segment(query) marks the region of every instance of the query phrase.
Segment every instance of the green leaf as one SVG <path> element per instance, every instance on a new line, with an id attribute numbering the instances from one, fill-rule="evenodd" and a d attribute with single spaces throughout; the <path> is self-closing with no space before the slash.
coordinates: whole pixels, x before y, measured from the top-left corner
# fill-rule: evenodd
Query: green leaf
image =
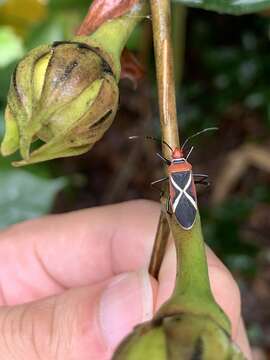
<path id="1" fill-rule="evenodd" d="M 23 45 L 21 38 L 17 36 L 12 28 L 7 26 L 0 26 L 0 55 L 1 53 L 0 60 L 0 68 L 8 65 L 14 61 L 22 57 L 24 52 Z"/>
<path id="2" fill-rule="evenodd" d="M 0 228 L 3 228 L 9 225 L 29 219 L 37 217 L 47 213 L 51 210 L 55 195 L 60 190 L 66 185 L 66 180 L 63 178 L 59 178 L 54 180 L 46 179 L 36 176 L 24 170 L 15 169 L 17 170 L 10 169 L 12 170 L 5 170 L 0 172 Z"/>
<path id="3" fill-rule="evenodd" d="M 270 8 L 270 0 L 173 0 L 187 6 L 195 7 L 214 11 L 221 13 L 236 15 L 240 15 L 250 13 L 259 12 Z"/>

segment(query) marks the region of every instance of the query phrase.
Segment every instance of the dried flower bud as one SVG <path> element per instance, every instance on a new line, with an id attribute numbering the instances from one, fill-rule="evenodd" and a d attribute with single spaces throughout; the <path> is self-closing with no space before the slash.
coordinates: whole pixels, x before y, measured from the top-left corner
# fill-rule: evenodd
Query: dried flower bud
<path id="1" fill-rule="evenodd" d="M 238 349 L 231 341 L 227 334 L 220 326 L 207 316 L 194 315 L 188 314 L 181 314 L 170 316 L 159 319 L 137 326 L 131 335 L 128 336 L 120 345 L 113 356 L 113 360 L 146 360 L 150 359 L 161 360 L 235 360 L 244 360 L 245 358 Z"/>
<path id="2" fill-rule="evenodd" d="M 17 166 L 29 164 L 56 158 L 82 154 L 87 151 L 97 142 L 112 123 L 118 106 L 118 90 L 117 81 L 114 75 L 114 65 L 109 55 L 96 46 L 92 45 L 87 37 L 75 37 L 73 41 L 61 42 L 55 42 L 52 46 L 46 45 L 34 49 L 20 62 L 14 71 L 8 96 L 8 102 L 5 114 L 6 131 L 1 147 L 2 155 L 7 156 L 19 149 L 23 160 L 15 163 Z M 31 146 L 36 140 L 41 140 L 41 145 L 31 152 Z"/>

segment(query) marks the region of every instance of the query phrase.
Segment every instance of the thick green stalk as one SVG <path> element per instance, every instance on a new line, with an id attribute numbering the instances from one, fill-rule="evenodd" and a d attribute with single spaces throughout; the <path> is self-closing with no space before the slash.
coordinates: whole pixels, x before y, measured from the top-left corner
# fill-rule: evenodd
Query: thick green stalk
<path id="1" fill-rule="evenodd" d="M 215 301 L 211 291 L 208 274 L 208 270 L 204 243 L 201 228 L 200 217 L 198 213 L 196 221 L 191 231 L 183 230 L 176 221 L 174 216 L 168 218 L 169 225 L 176 245 L 177 261 L 177 274 L 174 292 L 168 302 L 163 305 L 160 309 L 157 316 L 179 313 L 188 313 L 200 315 L 206 315 L 213 319 L 218 324 L 230 335 L 231 329 L 230 322 L 225 314 Z"/>
<path id="2" fill-rule="evenodd" d="M 97 46 L 101 47 L 111 55 L 115 64 L 116 76 L 118 80 L 120 77 L 120 58 L 122 51 L 125 46 L 130 35 L 136 26 L 143 18 L 146 15 L 147 9 L 145 2 L 140 1 L 134 5 L 128 13 L 124 15 L 114 19 L 107 21 L 103 24 L 93 33 L 89 36 L 89 40 Z"/>

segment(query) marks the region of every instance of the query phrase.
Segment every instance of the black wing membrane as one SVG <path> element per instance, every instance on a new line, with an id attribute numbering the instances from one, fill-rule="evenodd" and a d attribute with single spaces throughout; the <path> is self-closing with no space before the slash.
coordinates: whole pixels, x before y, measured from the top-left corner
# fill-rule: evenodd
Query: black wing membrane
<path id="1" fill-rule="evenodd" d="M 195 221 L 197 211 L 196 198 L 193 192 L 193 181 L 192 174 L 189 170 L 185 172 L 180 172 L 171 174 L 173 181 L 171 181 L 171 185 L 174 189 L 175 195 L 173 199 L 172 198 L 172 203 L 173 207 L 177 205 L 174 211 L 177 220 L 180 225 L 186 230 L 191 229 Z"/>
<path id="2" fill-rule="evenodd" d="M 197 211 L 187 198 L 187 197 L 183 195 L 179 202 L 178 206 L 176 207 L 175 214 L 176 218 L 181 226 L 185 229 L 189 229 L 193 226 L 196 216 Z"/>

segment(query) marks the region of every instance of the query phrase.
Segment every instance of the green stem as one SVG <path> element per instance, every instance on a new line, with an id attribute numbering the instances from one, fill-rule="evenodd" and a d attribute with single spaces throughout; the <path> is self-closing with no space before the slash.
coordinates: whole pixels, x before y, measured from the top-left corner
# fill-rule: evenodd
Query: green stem
<path id="1" fill-rule="evenodd" d="M 115 65 L 115 69 L 116 77 L 119 81 L 121 68 L 120 63 L 120 58 L 122 51 L 125 46 L 130 35 L 134 29 L 137 24 L 142 20 L 147 11 L 147 7 L 145 2 L 140 1 L 134 5 L 128 13 L 120 17 L 107 21 L 103 24 L 93 33 L 88 37 L 91 43 L 96 45 L 109 53 Z"/>
<path id="2" fill-rule="evenodd" d="M 217 323 L 230 335 L 231 329 L 230 322 L 227 316 L 215 301 L 211 291 L 208 273 L 208 269 L 204 243 L 201 228 L 200 217 L 198 213 L 197 218 L 192 230 L 188 231 L 181 228 L 177 222 L 174 216 L 168 218 L 169 223 L 172 234 L 175 241 L 177 257 L 177 272 L 174 292 L 168 302 L 163 305 L 156 316 L 161 316 L 178 313 L 188 313 L 206 315 L 213 319 Z"/>

